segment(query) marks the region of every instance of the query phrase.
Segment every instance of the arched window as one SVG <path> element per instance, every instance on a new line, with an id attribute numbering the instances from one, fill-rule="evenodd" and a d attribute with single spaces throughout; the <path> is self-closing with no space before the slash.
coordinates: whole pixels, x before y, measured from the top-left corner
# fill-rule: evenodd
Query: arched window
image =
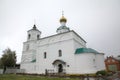
<path id="1" fill-rule="evenodd" d="M 30 39 L 31 35 L 29 33 L 28 35 L 28 39 Z"/>
<path id="2" fill-rule="evenodd" d="M 47 53 L 45 51 L 44 53 L 44 59 L 48 58 L 47 57 Z"/>
<path id="3" fill-rule="evenodd" d="M 60 50 L 58 52 L 60 58 L 62 55 L 62 50 Z"/>
<path id="4" fill-rule="evenodd" d="M 37 35 L 37 40 L 39 40 L 40 35 Z"/>

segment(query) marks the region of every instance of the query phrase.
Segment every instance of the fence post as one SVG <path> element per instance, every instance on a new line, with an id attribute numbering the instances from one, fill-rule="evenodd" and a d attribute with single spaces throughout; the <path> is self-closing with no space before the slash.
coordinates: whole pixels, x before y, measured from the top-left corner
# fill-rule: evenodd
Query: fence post
<path id="1" fill-rule="evenodd" d="M 87 80 L 89 80 L 89 74 L 87 74 Z"/>
<path id="2" fill-rule="evenodd" d="M 45 74 L 47 77 L 48 73 L 47 69 L 45 69 L 45 70 Z"/>

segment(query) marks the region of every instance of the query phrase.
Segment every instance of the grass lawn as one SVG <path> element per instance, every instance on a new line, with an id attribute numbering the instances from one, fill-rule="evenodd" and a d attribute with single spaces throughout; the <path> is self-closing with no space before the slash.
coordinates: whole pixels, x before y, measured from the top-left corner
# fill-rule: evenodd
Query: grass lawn
<path id="1" fill-rule="evenodd" d="M 5 74 L 1 75 L 0 73 L 0 80 L 79 80 L 81 79 L 76 79 L 62 78 L 51 78 L 38 76 L 33 76 L 27 75 L 23 75 L 9 74 Z"/>

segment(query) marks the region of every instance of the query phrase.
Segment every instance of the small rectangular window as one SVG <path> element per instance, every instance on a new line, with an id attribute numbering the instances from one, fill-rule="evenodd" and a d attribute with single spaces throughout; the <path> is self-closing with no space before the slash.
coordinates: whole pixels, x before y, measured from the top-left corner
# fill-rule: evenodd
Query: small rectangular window
<path id="1" fill-rule="evenodd" d="M 60 50 L 58 52 L 60 58 L 62 55 L 62 50 Z"/>
<path id="2" fill-rule="evenodd" d="M 48 58 L 47 57 L 47 53 L 45 51 L 44 53 L 44 59 Z"/>
<path id="3" fill-rule="evenodd" d="M 38 41 L 40 36 L 38 35 L 37 35 L 37 39 Z"/>
<path id="4" fill-rule="evenodd" d="M 29 33 L 28 35 L 28 39 L 30 39 L 31 35 Z"/>

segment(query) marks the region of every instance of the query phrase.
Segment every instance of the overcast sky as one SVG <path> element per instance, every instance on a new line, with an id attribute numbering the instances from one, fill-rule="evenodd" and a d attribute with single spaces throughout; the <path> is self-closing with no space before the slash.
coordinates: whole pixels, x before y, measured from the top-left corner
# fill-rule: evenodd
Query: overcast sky
<path id="1" fill-rule="evenodd" d="M 3 54 L 2 51 L 9 47 L 11 50 L 15 50 L 17 54 L 17 62 L 20 62 L 22 53 L 23 44 L 27 39 L 27 30 L 31 29 L 35 23 L 37 27 L 42 33 L 41 37 L 49 36 L 55 34 L 56 34 L 56 30 L 60 25 L 59 20 L 62 14 L 62 10 L 64 11 L 64 15 L 67 19 L 67 23 L 66 25 L 72 30 L 76 31 L 87 43 L 87 47 L 92 48 L 98 51 L 99 52 L 105 53 L 105 56 L 109 56 L 111 55 L 115 56 L 120 55 L 120 0 L 0 0 L 0 56 Z"/>

